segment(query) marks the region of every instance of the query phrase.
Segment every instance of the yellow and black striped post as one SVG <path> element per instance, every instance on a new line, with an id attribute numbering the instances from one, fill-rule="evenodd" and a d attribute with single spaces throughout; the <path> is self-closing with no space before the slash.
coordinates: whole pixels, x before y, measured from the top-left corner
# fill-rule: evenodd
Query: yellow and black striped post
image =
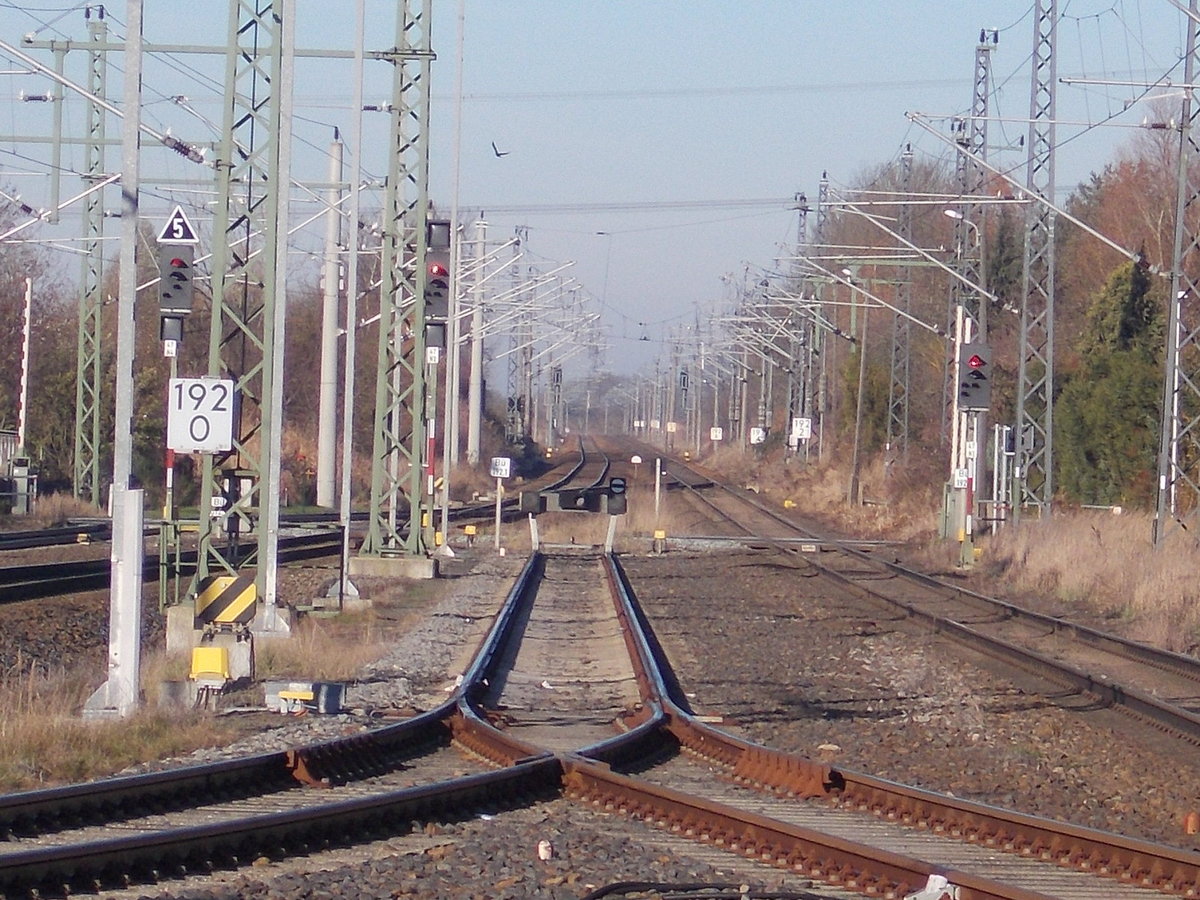
<path id="1" fill-rule="evenodd" d="M 253 619 L 257 595 L 254 575 L 242 574 L 237 576 L 222 575 L 208 577 L 202 580 L 195 601 L 195 627 L 200 628 L 210 625 L 222 625 L 247 624 Z"/>

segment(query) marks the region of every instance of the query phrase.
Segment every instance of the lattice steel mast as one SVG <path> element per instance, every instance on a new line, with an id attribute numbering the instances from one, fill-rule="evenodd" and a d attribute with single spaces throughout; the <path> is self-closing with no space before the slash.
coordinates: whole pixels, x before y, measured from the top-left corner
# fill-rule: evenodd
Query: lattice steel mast
<path id="1" fill-rule="evenodd" d="M 209 345 L 208 375 L 233 379 L 240 402 L 231 452 L 222 456 L 204 454 L 202 473 L 199 578 L 255 569 L 260 598 L 273 608 L 274 539 L 278 517 L 278 489 L 267 473 L 273 453 L 278 466 L 278 424 L 271 402 L 276 385 L 276 353 L 282 353 L 282 336 L 277 327 L 277 305 L 282 303 L 287 222 L 285 212 L 289 176 L 284 148 L 290 135 L 290 78 L 283 77 L 292 24 L 288 15 L 294 0 L 276 4 L 230 0 L 226 57 L 224 115 L 221 142 L 216 162 L 218 199 L 213 224 L 214 243 L 211 263 L 213 304 Z M 217 540 L 218 529 L 227 533 L 229 542 Z"/>
<path id="2" fill-rule="evenodd" d="M 422 462 L 425 457 L 428 407 L 426 361 L 425 255 L 427 245 L 431 44 L 431 0 L 400 0 L 396 26 L 390 128 L 389 170 L 383 221 L 383 279 L 380 302 L 379 343 L 369 529 L 361 552 L 366 555 L 420 555 L 426 551 L 422 527 Z"/>
<path id="3" fill-rule="evenodd" d="M 824 420 L 828 407 L 828 369 L 826 347 L 826 337 L 823 329 L 814 323 L 811 329 L 811 353 L 815 358 L 815 363 L 809 367 L 810 377 L 815 379 L 815 389 L 811 391 L 814 401 L 815 420 L 813 426 L 817 437 L 818 460 L 825 461 Z M 830 193 L 827 173 L 823 171 L 818 187 L 816 226 L 813 244 L 822 252 L 829 235 L 829 213 Z M 825 290 L 823 281 L 817 281 L 815 287 L 816 298 L 821 319 L 826 320 L 823 303 Z"/>
<path id="4" fill-rule="evenodd" d="M 995 32 L 989 44 L 987 31 L 980 31 L 980 41 L 975 50 L 973 103 L 969 120 L 965 125 L 967 154 L 959 154 L 958 158 L 961 165 L 960 183 L 963 199 L 959 205 L 960 218 L 956 219 L 955 234 L 956 245 L 962 249 L 958 259 L 958 270 L 971 284 L 986 288 L 983 252 L 985 232 L 983 218 L 986 207 L 976 199 L 984 195 L 986 183 L 986 164 L 988 157 L 988 122 L 991 79 L 991 57 L 995 41 Z M 974 323 L 974 340 L 986 341 L 988 329 L 987 306 L 978 292 L 967 287 L 963 281 L 954 279 L 959 301 L 963 304 Z"/>
<path id="5" fill-rule="evenodd" d="M 1049 514 L 1053 488 L 1053 374 L 1055 275 L 1055 213 L 1047 203 L 1032 202 L 1027 205 L 1017 402 L 1017 458 L 1014 474 L 1014 522 L 1018 521 L 1024 506 L 1036 508 L 1040 516 Z M 1055 187 L 1056 43 L 1057 0 L 1036 0 L 1028 146 L 1027 191 L 1053 204 Z"/>
<path id="6" fill-rule="evenodd" d="M 988 43 L 988 32 L 983 30 L 974 55 L 973 96 L 969 118 L 955 122 L 956 164 L 956 180 L 961 199 L 952 212 L 955 218 L 953 237 L 955 252 L 954 268 L 963 278 L 951 278 L 947 314 L 947 333 L 954 334 L 957 327 L 957 308 L 963 308 L 972 340 L 983 342 L 987 339 L 987 305 L 980 294 L 967 283 L 984 287 L 983 246 L 984 224 L 982 220 L 983 206 L 975 199 L 983 194 L 986 176 L 985 165 L 988 153 L 987 130 L 991 74 L 991 53 L 994 45 Z M 955 348 L 951 344 L 946 357 L 943 435 L 959 425 L 949 418 L 957 413 L 957 398 Z"/>
<path id="7" fill-rule="evenodd" d="M 73 496 L 94 503 L 100 503 L 100 424 L 102 367 L 101 363 L 103 250 L 103 192 L 94 192 L 85 199 L 83 215 L 83 251 L 77 345 L 76 404 L 73 485 Z M 93 184 L 103 176 L 105 161 L 106 111 L 96 104 L 86 103 L 84 162 L 85 179 Z M 87 89 L 93 96 L 106 97 L 107 67 L 106 51 L 99 48 L 107 43 L 107 24 L 102 15 L 96 19 L 88 19 L 89 42 L 97 46 L 89 51 Z"/>
<path id="8" fill-rule="evenodd" d="M 811 316 L 798 317 L 791 311 L 788 316 L 789 324 L 789 361 L 787 385 L 787 428 L 791 429 L 791 423 L 795 418 L 809 415 L 808 408 L 810 404 L 808 374 L 811 364 Z M 805 193 L 797 193 L 795 197 L 797 214 L 797 234 L 795 260 L 793 267 L 792 287 L 802 305 L 807 301 L 804 295 L 805 282 L 802 264 L 807 247 L 809 207 Z M 799 450 L 798 444 L 792 449 Z"/>
<path id="9" fill-rule="evenodd" d="M 1158 545 L 1173 531 L 1190 528 L 1200 511 L 1200 364 L 1197 349 L 1200 344 L 1200 286 L 1197 276 L 1200 234 L 1188 230 L 1188 222 L 1194 223 L 1200 200 L 1200 175 L 1193 164 L 1197 155 L 1196 128 L 1200 107 L 1195 103 L 1194 88 L 1200 44 L 1197 0 L 1190 0 L 1184 81 L 1182 86 L 1172 269 L 1166 342 L 1166 358 L 1158 472 L 1158 491 L 1153 536 Z"/>
<path id="10" fill-rule="evenodd" d="M 519 355 L 519 330 L 514 326 L 509 333 L 509 350 L 506 368 L 507 380 L 507 391 L 506 440 L 508 444 L 513 445 L 524 443 L 526 434 L 526 409 L 522 395 L 521 370 Z M 520 244 L 524 238 L 523 229 L 518 228 L 514 245 L 511 275 L 512 280 L 511 284 L 514 294 L 519 290 L 522 280 L 520 269 L 517 264 L 520 254 Z"/>

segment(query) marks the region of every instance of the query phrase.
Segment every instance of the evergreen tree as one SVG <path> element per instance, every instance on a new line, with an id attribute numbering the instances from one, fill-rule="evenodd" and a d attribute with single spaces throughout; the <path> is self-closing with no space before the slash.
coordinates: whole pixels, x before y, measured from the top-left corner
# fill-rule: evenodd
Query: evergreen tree
<path id="1" fill-rule="evenodd" d="M 1075 348 L 1079 354 L 1078 370 L 1069 374 L 1055 407 L 1056 459 L 1060 489 L 1069 497 L 1080 502 L 1147 506 L 1153 502 L 1162 374 L 1159 360 L 1163 343 L 1162 305 L 1152 295 L 1150 279 L 1143 266 L 1129 262 L 1113 272 L 1103 290 L 1095 296 L 1088 312 L 1086 329 Z"/>
<path id="2" fill-rule="evenodd" d="M 987 268 L 987 289 L 998 298 L 1001 304 L 1015 310 L 1019 307 L 1022 277 L 1024 238 L 1021 219 L 1008 208 L 1002 207 L 995 220 L 995 226 L 989 237 Z"/>

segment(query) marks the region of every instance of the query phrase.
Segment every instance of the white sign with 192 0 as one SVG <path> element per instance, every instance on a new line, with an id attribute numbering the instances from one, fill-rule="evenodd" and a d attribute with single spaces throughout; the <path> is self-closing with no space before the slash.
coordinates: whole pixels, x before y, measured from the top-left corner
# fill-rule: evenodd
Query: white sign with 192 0
<path id="1" fill-rule="evenodd" d="M 174 378 L 169 381 L 167 436 L 167 447 L 176 452 L 222 452 L 232 448 L 234 411 L 234 381 L 212 378 Z"/>

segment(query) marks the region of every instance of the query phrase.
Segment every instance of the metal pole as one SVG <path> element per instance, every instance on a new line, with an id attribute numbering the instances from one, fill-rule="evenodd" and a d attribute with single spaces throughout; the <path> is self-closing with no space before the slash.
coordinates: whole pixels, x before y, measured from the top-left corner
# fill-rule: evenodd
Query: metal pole
<path id="1" fill-rule="evenodd" d="M 364 47 L 365 37 L 365 0 L 356 0 L 356 37 L 353 64 L 353 86 L 351 148 L 350 182 L 347 274 L 346 278 L 345 349 L 342 407 L 341 487 L 339 499 L 339 519 L 342 532 L 341 567 L 338 596 L 340 609 L 347 596 L 358 597 L 358 591 L 349 578 L 351 500 L 351 469 L 353 446 L 354 390 L 357 329 L 358 261 L 359 248 L 358 227 L 361 204 L 361 180 L 358 175 L 361 170 L 363 124 L 362 119 Z"/>
<path id="2" fill-rule="evenodd" d="M 655 526 L 657 529 L 659 522 L 661 499 L 661 485 L 662 463 L 661 457 L 655 457 L 655 481 L 654 496 Z"/>
<path id="3" fill-rule="evenodd" d="M 462 233 L 458 224 L 460 195 L 465 22 L 465 0 L 457 0 L 456 33 L 455 105 L 453 139 L 453 171 L 451 198 L 451 294 L 449 298 L 450 316 L 447 331 L 451 349 L 450 354 L 445 407 L 447 417 L 443 472 L 445 480 L 442 531 L 448 535 L 448 504 L 450 471 L 460 460 L 459 437 L 459 423 L 457 413 L 460 379 L 460 348 L 459 344 L 460 324 L 460 284 L 462 249 Z"/>
<path id="4" fill-rule="evenodd" d="M 129 613 L 140 609 L 143 550 L 141 529 L 132 527 L 138 517 L 132 506 L 140 501 L 141 491 L 130 491 L 133 413 L 133 377 L 137 273 L 136 258 L 139 206 L 139 133 L 142 79 L 142 0 L 126 0 L 124 107 L 128 112 L 122 126 L 122 208 L 117 321 L 113 455 L 112 513 L 114 541 L 111 558 L 109 680 L 89 699 L 87 707 L 99 713 L 126 716 L 136 708 L 139 682 L 137 648 L 131 658 L 124 658 L 125 642 L 112 639 L 121 628 L 140 625 L 140 617 Z"/>
<path id="5" fill-rule="evenodd" d="M 480 457 L 480 437 L 482 418 L 483 345 L 483 261 L 486 255 L 486 222 L 480 219 L 475 222 L 475 234 L 473 260 L 475 267 L 475 277 L 472 287 L 472 320 L 470 337 L 471 345 L 471 363 L 468 396 L 468 421 L 467 460 L 469 465 L 478 465 Z"/>
<path id="6" fill-rule="evenodd" d="M 443 405 L 444 429 L 442 455 L 442 486 L 440 492 L 440 532 L 443 537 L 443 544 L 439 549 L 446 555 L 454 554 L 449 545 L 449 504 L 451 469 L 459 463 L 459 432 L 458 399 L 460 388 L 460 344 L 459 311 L 462 233 L 457 224 L 457 201 L 454 208 L 451 219 L 451 239 L 450 269 L 452 273 L 447 326 L 447 369 Z M 435 495 L 430 502 L 436 504 L 439 498 Z"/>
<path id="7" fill-rule="evenodd" d="M 32 279 L 28 277 L 25 280 L 25 293 L 23 315 L 22 362 L 21 366 L 17 445 L 20 452 L 25 454 L 28 413 L 28 389 L 30 366 L 30 348 L 32 293 Z"/>
<path id="8" fill-rule="evenodd" d="M 501 546 L 500 532 L 501 528 L 502 484 L 502 479 L 497 477 L 496 481 L 495 498 L 494 546 L 498 551 Z"/>
<path id="9" fill-rule="evenodd" d="M 318 430 L 316 502 L 319 507 L 332 508 L 334 503 L 336 426 L 338 321 L 339 305 L 339 248 L 341 240 L 341 184 L 343 177 L 343 143 L 336 137 L 331 144 L 328 175 L 331 186 L 325 193 L 326 219 L 322 295 L 322 319 Z"/>
<path id="10" fill-rule="evenodd" d="M 274 226 L 279 236 L 274 245 L 275 257 L 272 313 L 274 322 L 264 324 L 277 348 L 269 354 L 271 377 L 262 418 L 263 440 L 267 457 L 265 484 L 259 487 L 263 521 L 258 543 L 263 573 L 262 619 L 258 631 L 285 634 L 290 631 L 290 624 L 276 603 L 279 518 L 281 502 L 280 492 L 271 488 L 280 484 L 281 466 L 283 351 L 285 340 L 287 266 L 288 248 L 286 237 L 290 205 L 292 118 L 293 107 L 296 0 L 283 0 L 280 28 L 279 75 L 275 89 L 278 106 L 279 132 L 276 137 L 275 158 L 276 191 L 275 195 Z"/>
<path id="11" fill-rule="evenodd" d="M 867 367 L 866 363 L 867 355 L 866 349 L 867 343 L 869 307 L 864 303 L 862 319 L 861 343 L 858 348 L 859 366 L 851 476 L 849 489 L 848 504 L 861 506 L 860 473 L 860 456 L 861 434 L 865 392 L 865 386 Z M 852 287 L 852 292 L 856 289 Z"/>

